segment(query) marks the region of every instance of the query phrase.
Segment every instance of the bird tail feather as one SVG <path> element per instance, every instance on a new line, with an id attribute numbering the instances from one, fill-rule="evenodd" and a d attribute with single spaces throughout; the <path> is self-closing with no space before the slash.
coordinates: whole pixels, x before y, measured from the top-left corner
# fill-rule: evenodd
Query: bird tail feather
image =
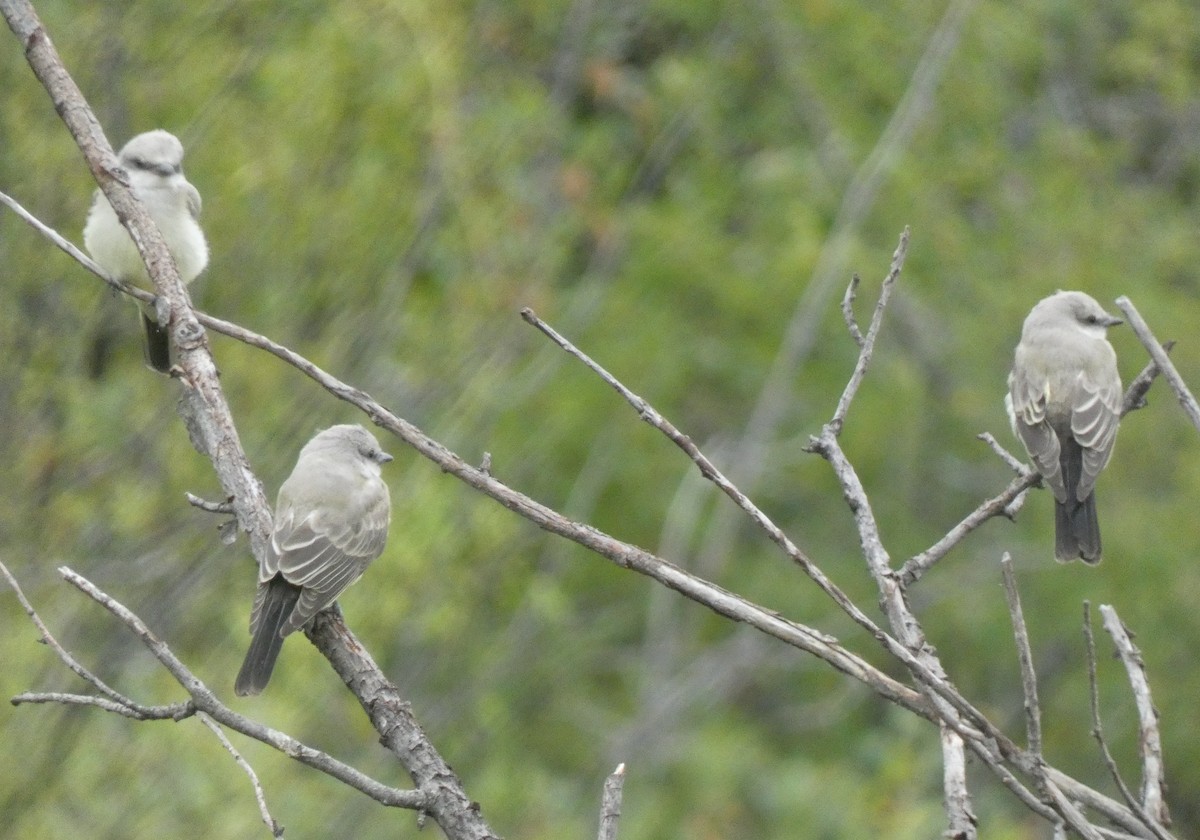
<path id="1" fill-rule="evenodd" d="M 235 682 L 235 693 L 240 696 L 260 694 L 269 680 L 284 640 L 283 627 L 300 597 L 301 588 L 289 583 L 277 574 L 266 586 L 264 598 L 248 651 Z"/>
<path id="2" fill-rule="evenodd" d="M 1055 558 L 1060 562 L 1070 562 L 1078 557 L 1091 566 L 1101 561 L 1101 541 L 1094 490 L 1082 501 L 1077 500 L 1077 493 L 1082 467 L 1082 448 L 1069 434 L 1063 444 L 1060 458 L 1063 480 L 1066 490 L 1066 500 L 1062 502 L 1055 501 Z"/>
<path id="3" fill-rule="evenodd" d="M 167 330 L 159 325 L 154 316 L 142 310 L 142 319 L 145 331 L 144 352 L 147 365 L 160 373 L 169 374 L 171 366 L 169 335 Z"/>

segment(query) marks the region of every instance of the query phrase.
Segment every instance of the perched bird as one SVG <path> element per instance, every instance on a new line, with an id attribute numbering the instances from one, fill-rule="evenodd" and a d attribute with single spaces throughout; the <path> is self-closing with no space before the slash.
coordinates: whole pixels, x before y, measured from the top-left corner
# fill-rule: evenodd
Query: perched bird
<path id="1" fill-rule="evenodd" d="M 198 221 L 202 200 L 195 187 L 187 181 L 182 172 L 183 146 L 175 136 L 163 130 L 155 130 L 132 137 L 119 153 L 119 163 L 129 174 L 130 186 L 160 230 L 184 284 L 190 283 L 208 264 L 208 247 Z M 113 278 L 151 288 L 145 264 L 132 239 L 103 193 L 97 189 L 83 233 L 85 246 L 96 263 Z M 171 363 L 168 331 L 161 327 L 153 306 L 143 306 L 141 311 L 145 332 L 145 352 L 148 365 L 159 372 L 169 373 Z"/>
<path id="2" fill-rule="evenodd" d="M 1005 401 L 1012 426 L 1055 499 L 1055 558 L 1062 563 L 1078 558 L 1091 565 L 1101 561 L 1101 540 L 1094 493 L 1096 479 L 1109 460 L 1115 443 L 1122 403 L 1122 388 L 1114 351 L 1106 338 L 1106 329 L 1123 321 L 1107 313 L 1093 297 L 1079 291 L 1060 291 L 1038 302 L 1025 320 L 1008 383 L 1010 389 Z"/>
<path id="3" fill-rule="evenodd" d="M 252 641 L 234 685 L 237 695 L 259 694 L 267 684 L 285 637 L 304 626 L 314 615 L 334 602 L 356 580 L 383 551 L 388 533 L 391 508 L 388 488 L 381 476 L 381 465 L 392 460 L 369 431 L 358 425 L 337 425 L 318 433 L 302 449 L 292 473 L 281 486 L 278 496 L 272 537 L 260 565 L 257 590 L 250 621 Z"/>

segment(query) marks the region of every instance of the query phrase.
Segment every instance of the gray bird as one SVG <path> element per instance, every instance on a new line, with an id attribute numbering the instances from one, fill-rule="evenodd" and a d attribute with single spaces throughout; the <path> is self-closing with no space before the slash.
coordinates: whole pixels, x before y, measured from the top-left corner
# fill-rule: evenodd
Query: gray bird
<path id="1" fill-rule="evenodd" d="M 208 247 L 198 221 L 201 209 L 201 198 L 195 187 L 187 181 L 182 172 L 183 146 L 175 136 L 162 129 L 136 135 L 118 152 L 119 163 L 128 172 L 131 187 L 159 229 L 184 283 L 190 283 L 208 264 Z M 97 189 L 83 233 L 85 246 L 96 263 L 112 278 L 152 289 L 144 262 L 133 241 L 102 192 Z M 159 372 L 169 373 L 171 362 L 168 331 L 159 324 L 153 307 L 141 307 L 141 313 L 145 331 L 145 352 L 148 365 Z"/>
<path id="2" fill-rule="evenodd" d="M 1079 291 L 1060 291 L 1038 302 L 1025 320 L 1008 382 L 1009 392 L 1004 401 L 1014 430 L 1055 499 L 1055 558 L 1062 563 L 1078 558 L 1091 565 L 1101 561 L 1101 540 L 1094 493 L 1096 480 L 1113 452 L 1121 411 L 1122 388 L 1114 351 L 1106 338 L 1106 329 L 1123 321 L 1107 313 L 1093 297 Z"/>
<path id="3" fill-rule="evenodd" d="M 257 590 L 250 621 L 252 641 L 234 685 L 237 695 L 259 694 L 267 684 L 285 637 L 304 626 L 314 615 L 334 602 L 383 551 L 387 538 L 391 508 L 388 488 L 381 476 L 381 465 L 392 460 L 369 431 L 358 425 L 337 425 L 318 433 L 302 449 L 292 473 L 282 485 L 278 495 L 272 537 L 260 565 Z"/>

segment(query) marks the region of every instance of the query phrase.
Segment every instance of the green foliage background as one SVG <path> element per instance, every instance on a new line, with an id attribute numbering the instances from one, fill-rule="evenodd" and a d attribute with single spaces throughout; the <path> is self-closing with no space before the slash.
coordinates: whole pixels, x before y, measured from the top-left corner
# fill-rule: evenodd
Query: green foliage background
<path id="1" fill-rule="evenodd" d="M 734 454 L 853 177 L 880 138 L 945 7 L 925 0 L 591 1 L 46 3 L 38 11 L 114 144 L 156 126 L 185 140 L 188 176 L 202 191 L 213 262 L 192 293 L 201 308 L 268 334 L 368 392 L 473 462 L 490 452 L 499 478 L 549 504 L 840 638 L 876 662 L 880 653 L 698 478 L 678 452 L 595 379 L 565 359 L 516 316 L 530 305 L 670 417 L 732 474 L 760 473 L 752 495 L 848 591 L 873 604 L 851 520 L 825 465 L 801 448 L 832 412 L 856 353 L 833 303 L 814 313 L 815 345 L 789 375 L 786 412 L 758 464 Z M 602 778 L 621 760 L 628 766 L 623 838 L 931 838 L 943 828 L 936 733 L 823 667 L 537 530 L 392 442 L 393 537 L 384 556 L 341 601 L 348 617 L 503 837 L 559 839 L 593 834 Z M 1104 301 L 1129 294 L 1197 384 L 1200 19 L 1189 0 L 979 0 L 917 133 L 901 149 L 837 268 L 838 285 L 861 272 L 865 318 L 904 224 L 914 231 L 908 262 L 873 367 L 844 433 L 897 563 L 925 547 L 1011 477 L 975 435 L 986 429 L 1010 445 L 1000 399 L 1021 320 L 1034 301 L 1057 288 L 1082 288 Z M 177 387 L 142 369 L 132 309 L 5 211 L 0 218 L 0 552 L 61 641 L 119 690 L 148 703 L 182 696 L 129 634 L 58 580 L 57 566 L 73 566 L 132 608 L 234 707 L 400 786 L 407 783 L 315 651 L 293 639 L 262 699 L 234 699 L 230 684 L 244 650 L 254 571 L 244 542 L 221 546 L 213 518 L 186 505 L 183 493 L 220 494 L 208 462 L 192 452 L 174 409 Z M 997 563 L 1003 550 L 1015 555 L 1040 674 L 1049 760 L 1111 791 L 1089 731 L 1080 603 L 1112 603 L 1139 637 L 1160 712 L 1179 836 L 1200 834 L 1200 744 L 1197 740 L 1200 441 L 1160 383 L 1148 409 L 1129 417 L 1099 491 L 1107 558 L 1096 570 L 1051 562 L 1049 499 L 1035 491 L 1015 523 L 990 522 L 921 582 L 913 599 L 954 680 L 1020 741 L 1022 700 Z M 138 724 L 93 710 L 6 706 L 0 713 L 0 833 L 13 837 L 263 837 L 246 779 L 198 722 Z M 94 183 L 12 38 L 0 52 L 0 187 L 77 242 Z M 317 427 L 359 418 L 290 368 L 219 336 L 211 341 L 248 453 L 271 494 Z M 256 744 L 234 739 L 260 773 L 274 814 L 295 838 L 419 836 L 413 814 L 383 809 Z M 0 594 L 0 694 L 82 688 L 41 645 L 12 595 Z M 985 837 L 1042 838 L 1048 833 L 978 766 L 971 773 Z M 1136 718 L 1121 670 L 1105 656 L 1100 669 L 1106 732 L 1136 785 Z M 1146 361 L 1131 333 L 1112 333 L 1126 379 Z"/>

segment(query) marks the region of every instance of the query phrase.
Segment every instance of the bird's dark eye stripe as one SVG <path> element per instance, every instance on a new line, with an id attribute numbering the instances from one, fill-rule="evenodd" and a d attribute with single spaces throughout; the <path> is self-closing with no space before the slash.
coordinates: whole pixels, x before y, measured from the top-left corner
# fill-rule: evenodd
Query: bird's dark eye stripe
<path id="1" fill-rule="evenodd" d="M 132 157 L 128 159 L 128 165 L 130 168 L 144 171 L 152 171 L 164 176 L 181 173 L 182 169 L 181 163 L 172 163 L 164 162 L 155 164 L 142 157 Z"/>

